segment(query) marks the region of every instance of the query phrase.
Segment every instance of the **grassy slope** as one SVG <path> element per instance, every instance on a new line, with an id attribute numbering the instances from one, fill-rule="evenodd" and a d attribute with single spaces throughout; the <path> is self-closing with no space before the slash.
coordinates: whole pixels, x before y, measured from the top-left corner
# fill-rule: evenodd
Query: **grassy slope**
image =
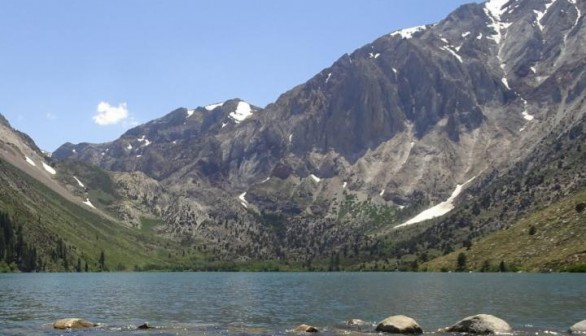
<path id="1" fill-rule="evenodd" d="M 169 267 L 173 264 L 181 264 L 184 260 L 194 255 L 178 256 L 180 248 L 176 242 L 158 237 L 151 232 L 133 230 L 104 217 L 81 204 L 74 204 L 63 198 L 44 185 L 4 161 L 0 160 L 0 210 L 8 214 L 17 223 L 23 226 L 28 241 L 36 246 L 50 270 L 63 270 L 61 261 L 53 264 L 49 257 L 59 239 L 63 240 L 69 248 L 68 252 L 70 269 L 79 258 L 88 262 L 91 269 L 96 269 L 101 250 L 105 251 L 106 265 L 110 270 L 123 269 L 131 270 L 136 266 L 143 267 L 154 264 L 158 268 Z"/>
<path id="2" fill-rule="evenodd" d="M 586 189 L 551 205 L 524 217 L 507 229 L 496 232 L 474 243 L 470 250 L 461 249 L 442 257 L 437 258 L 424 265 L 429 270 L 454 270 L 457 262 L 457 257 L 461 252 L 465 253 L 467 269 L 476 271 L 481 269 L 487 260 L 490 264 L 490 270 L 496 271 L 501 261 L 511 270 L 536 271 L 561 271 L 586 269 L 586 210 L 580 213 L 576 212 L 576 204 L 586 201 Z M 534 234 L 529 235 L 532 225 L 534 229 Z"/>

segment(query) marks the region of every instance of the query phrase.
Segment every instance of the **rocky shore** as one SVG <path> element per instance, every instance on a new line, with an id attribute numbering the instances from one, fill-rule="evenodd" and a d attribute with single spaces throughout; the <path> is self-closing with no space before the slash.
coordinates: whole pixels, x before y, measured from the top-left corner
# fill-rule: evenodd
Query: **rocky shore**
<path id="1" fill-rule="evenodd" d="M 513 328 L 504 320 L 498 317 L 487 314 L 480 314 L 466 317 L 445 328 L 441 328 L 436 332 L 445 333 L 482 334 L 510 334 L 514 332 Z M 410 317 L 403 315 L 394 315 L 386 318 L 378 323 L 374 330 L 364 330 L 364 327 L 369 325 L 365 321 L 358 319 L 352 319 L 347 322 L 347 326 L 351 328 L 359 328 L 362 333 L 372 332 L 396 334 L 422 334 L 424 331 L 417 321 Z M 56 329 L 85 329 L 99 327 L 98 323 L 91 322 L 82 318 L 66 318 L 55 321 L 52 325 Z M 303 333 L 319 333 L 321 329 L 307 324 L 301 324 L 288 331 L 299 334 Z M 568 332 L 571 334 L 586 334 L 586 320 L 582 320 L 569 327 Z M 149 329 L 156 329 L 156 327 L 152 326 L 145 322 L 136 328 L 140 330 Z"/>

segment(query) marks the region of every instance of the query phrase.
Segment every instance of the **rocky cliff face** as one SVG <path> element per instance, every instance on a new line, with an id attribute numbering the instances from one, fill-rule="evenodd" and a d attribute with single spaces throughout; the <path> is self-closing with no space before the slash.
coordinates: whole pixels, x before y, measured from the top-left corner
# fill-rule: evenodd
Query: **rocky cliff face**
<path id="1" fill-rule="evenodd" d="M 583 120 L 586 58 L 584 19 L 586 2 L 574 0 L 492 0 L 485 3 L 464 5 L 437 24 L 393 32 L 341 58 L 305 83 L 284 94 L 275 102 L 262 109 L 236 99 L 195 109 L 178 109 L 159 119 L 132 129 L 113 142 L 104 144 L 65 144 L 54 153 L 54 158 L 82 160 L 116 172 L 141 172 L 160 185 L 158 189 L 134 179 L 121 183 L 120 188 L 147 196 L 138 208 L 165 219 L 167 232 L 187 232 L 196 237 L 226 241 L 235 237 L 229 230 L 210 229 L 203 234 L 201 222 L 216 228 L 219 222 L 236 218 L 259 232 L 264 231 L 252 224 L 272 213 L 287 218 L 276 222 L 292 231 L 297 223 L 315 222 L 317 218 L 335 221 L 339 230 L 359 235 L 367 233 L 363 226 L 342 225 L 341 206 L 351 196 L 366 204 L 395 210 L 395 215 L 386 219 L 385 226 L 398 225 L 426 206 L 456 199 L 458 187 L 488 172 L 507 169 L 538 149 L 541 140 L 552 131 L 567 130 Z M 278 245 L 285 240 L 272 227 L 266 237 Z M 308 254 L 320 253 L 318 246 Z"/>

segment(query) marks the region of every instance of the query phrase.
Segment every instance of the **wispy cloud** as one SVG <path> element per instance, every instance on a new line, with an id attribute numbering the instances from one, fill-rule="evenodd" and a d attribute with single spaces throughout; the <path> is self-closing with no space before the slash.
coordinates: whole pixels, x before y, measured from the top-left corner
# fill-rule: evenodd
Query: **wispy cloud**
<path id="1" fill-rule="evenodd" d="M 127 105 L 125 102 L 118 104 L 118 106 L 113 106 L 108 103 L 103 101 L 98 104 L 96 110 L 96 114 L 92 117 L 95 123 L 101 126 L 113 125 L 118 124 L 128 118 L 129 115 Z"/>
<path id="2" fill-rule="evenodd" d="M 49 112 L 47 113 L 46 114 L 46 119 L 51 120 L 56 120 L 57 118 L 57 116 Z"/>

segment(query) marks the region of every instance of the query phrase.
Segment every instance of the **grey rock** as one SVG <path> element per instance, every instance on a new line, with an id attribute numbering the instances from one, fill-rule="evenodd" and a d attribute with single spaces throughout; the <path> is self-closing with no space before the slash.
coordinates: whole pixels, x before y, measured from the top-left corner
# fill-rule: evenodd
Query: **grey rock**
<path id="1" fill-rule="evenodd" d="M 512 330 L 509 324 L 505 321 L 492 315 L 486 314 L 477 314 L 479 315 L 470 316 L 463 319 L 451 326 L 444 329 L 445 332 L 459 332 L 479 334 L 489 334 L 505 332 L 509 332 Z"/>
<path id="2" fill-rule="evenodd" d="M 320 331 L 316 328 L 312 326 L 306 324 L 302 324 L 298 326 L 293 330 L 296 332 L 315 333 L 319 332 Z"/>
<path id="3" fill-rule="evenodd" d="M 66 318 L 55 321 L 52 326 L 56 329 L 74 329 L 89 328 L 97 326 L 98 325 L 94 323 L 80 318 Z"/>
<path id="4" fill-rule="evenodd" d="M 402 315 L 394 315 L 396 316 L 391 316 L 385 319 L 378 324 L 375 331 L 382 332 L 401 334 L 419 334 L 424 333 L 422 329 L 419 325 L 413 318 Z"/>
<path id="5" fill-rule="evenodd" d="M 363 326 L 367 324 L 368 323 L 360 319 L 351 319 L 347 321 L 347 325 L 350 326 Z"/>
<path id="6" fill-rule="evenodd" d="M 579 322 L 578 322 L 570 327 L 569 331 L 572 333 L 586 333 L 586 320 L 584 320 Z"/>

